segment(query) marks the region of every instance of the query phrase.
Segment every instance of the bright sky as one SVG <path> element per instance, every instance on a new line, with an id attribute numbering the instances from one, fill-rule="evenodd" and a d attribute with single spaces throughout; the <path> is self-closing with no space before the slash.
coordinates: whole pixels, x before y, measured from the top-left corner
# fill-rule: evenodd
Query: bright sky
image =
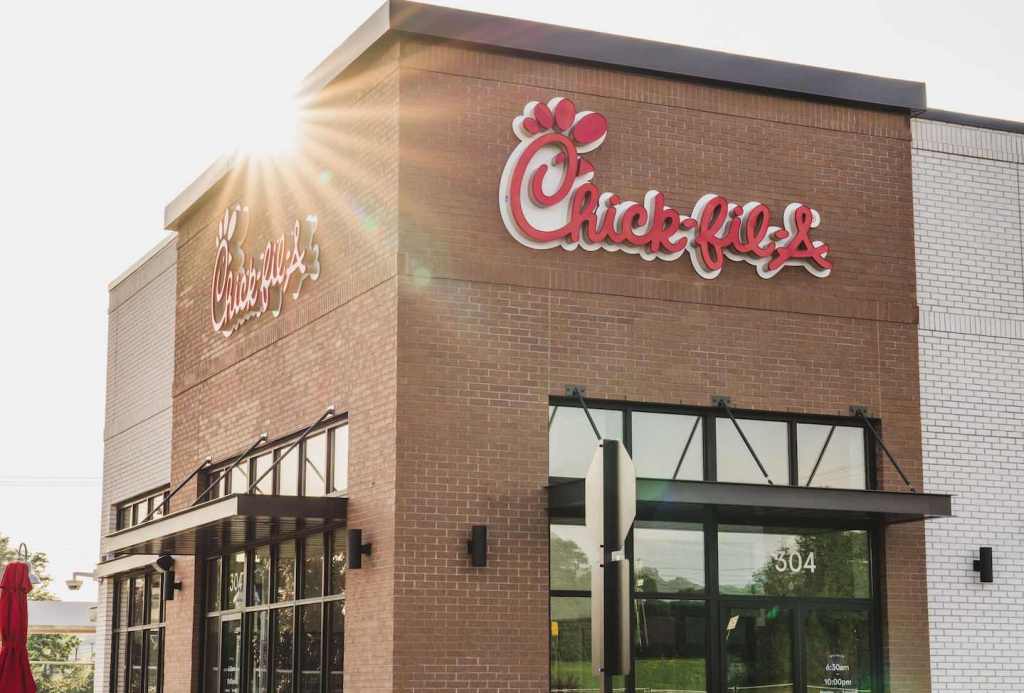
<path id="1" fill-rule="evenodd" d="M 278 113 L 294 85 L 378 5 L 378 0 L 301 1 L 288 3 L 180 0 L 172 3 L 38 1 L 7 6 L 0 29 L 0 222 L 7 239 L 3 269 L 13 288 L 4 303 L 6 329 L 2 341 L 0 423 L 6 450 L 0 465 L 0 532 L 50 554 L 59 594 L 66 599 L 95 599 L 92 582 L 79 593 L 66 592 L 62 583 L 75 570 L 91 570 L 98 556 L 105 375 L 107 283 L 161 239 L 163 206 L 266 113 Z M 721 50 L 927 82 L 929 106 L 1024 121 L 1024 48 L 1019 37 L 1024 7 L 996 0 L 830 3 L 814 1 L 778 2 L 631 0 L 627 3 L 532 0 L 449 0 L 453 6 Z"/>

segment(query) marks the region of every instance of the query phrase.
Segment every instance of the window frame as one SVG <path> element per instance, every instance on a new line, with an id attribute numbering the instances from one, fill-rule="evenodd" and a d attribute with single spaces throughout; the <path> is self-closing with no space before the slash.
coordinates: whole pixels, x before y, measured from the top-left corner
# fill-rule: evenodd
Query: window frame
<path id="1" fill-rule="evenodd" d="M 169 486 L 165 485 L 143 493 L 134 495 L 113 505 L 113 527 L 115 532 L 141 525 L 146 516 L 139 517 L 138 510 L 138 503 L 144 503 L 144 511 L 148 516 L 159 504 L 164 502 L 169 495 Z M 162 517 L 165 512 L 154 516 L 148 521 L 151 522 Z"/>
<path id="2" fill-rule="evenodd" d="M 152 632 L 157 631 L 159 639 L 156 692 L 162 693 L 165 673 L 164 660 L 166 637 L 166 602 L 163 589 L 164 575 L 155 570 L 149 569 L 117 575 L 113 580 L 113 586 L 110 652 L 110 673 L 108 687 L 110 693 L 135 693 L 130 690 L 131 676 L 130 638 L 133 633 L 140 633 L 141 643 L 141 656 L 140 693 L 146 693 L 149 689 L 149 637 Z M 141 580 L 143 587 L 142 620 L 133 626 L 132 584 Z M 152 594 L 149 581 L 154 578 L 160 579 L 160 590 L 159 621 L 152 621 Z"/>

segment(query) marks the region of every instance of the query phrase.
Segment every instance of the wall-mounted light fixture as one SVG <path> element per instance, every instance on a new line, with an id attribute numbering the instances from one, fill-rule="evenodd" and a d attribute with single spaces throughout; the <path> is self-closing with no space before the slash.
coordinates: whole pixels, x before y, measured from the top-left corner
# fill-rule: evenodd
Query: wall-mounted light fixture
<path id="1" fill-rule="evenodd" d="M 487 525 L 474 525 L 471 530 L 471 538 L 467 542 L 468 553 L 471 555 L 471 565 L 474 567 L 487 567 Z"/>
<path id="2" fill-rule="evenodd" d="M 347 567 L 350 569 L 360 569 L 362 566 L 362 555 L 372 555 L 372 543 L 362 543 L 362 529 L 347 529 Z"/>
<path id="3" fill-rule="evenodd" d="M 155 564 L 157 568 L 163 575 L 162 587 L 163 595 L 165 601 L 172 601 L 174 598 L 174 591 L 182 589 L 182 581 L 175 581 L 175 573 L 173 569 L 174 564 L 174 560 L 171 555 L 166 554 L 159 556 Z"/>
<path id="4" fill-rule="evenodd" d="M 991 583 L 994 581 L 993 576 L 993 560 L 992 547 L 980 547 L 979 551 L 980 559 L 973 561 L 973 570 L 980 573 L 980 582 L 985 583 Z"/>

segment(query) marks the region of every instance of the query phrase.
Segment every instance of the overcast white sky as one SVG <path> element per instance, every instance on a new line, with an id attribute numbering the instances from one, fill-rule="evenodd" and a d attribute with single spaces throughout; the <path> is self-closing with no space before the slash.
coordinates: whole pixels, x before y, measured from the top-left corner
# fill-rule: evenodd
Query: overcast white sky
<path id="1" fill-rule="evenodd" d="M 378 0 L 279 3 L 227 0 L 162 3 L 34 1 L 7 5 L 0 14 L 0 221 L 4 277 L 10 280 L 4 305 L 0 423 L 5 449 L 0 466 L 0 532 L 49 554 L 62 598 L 95 598 L 94 585 L 72 594 L 62 586 L 73 570 L 90 570 L 97 559 L 104 406 L 107 283 L 162 238 L 163 206 L 212 161 L 237 143 L 240 127 L 258 113 L 275 110 L 298 82 L 379 4 Z M 632 0 L 628 2 L 453 0 L 444 4 L 663 41 L 927 82 L 929 106 L 1024 121 L 1024 49 L 1019 34 L 1024 12 L 1018 3 L 984 0 L 967 3 L 868 1 L 855 3 Z"/>

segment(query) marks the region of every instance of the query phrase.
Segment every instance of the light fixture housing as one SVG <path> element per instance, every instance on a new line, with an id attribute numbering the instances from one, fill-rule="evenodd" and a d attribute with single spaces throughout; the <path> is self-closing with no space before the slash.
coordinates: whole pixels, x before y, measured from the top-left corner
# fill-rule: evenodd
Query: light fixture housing
<path id="1" fill-rule="evenodd" d="M 362 530 L 354 528 L 347 530 L 347 567 L 350 569 L 362 569 L 362 555 L 372 555 L 372 543 L 362 543 Z"/>
<path id="2" fill-rule="evenodd" d="M 473 525 L 471 531 L 471 537 L 467 544 L 468 552 L 471 557 L 471 565 L 474 567 L 487 567 L 487 525 Z"/>
<path id="3" fill-rule="evenodd" d="M 979 559 L 973 561 L 973 570 L 980 573 L 980 582 L 985 583 L 990 583 L 994 582 L 993 565 L 993 552 L 992 547 L 983 547 L 979 548 Z"/>

